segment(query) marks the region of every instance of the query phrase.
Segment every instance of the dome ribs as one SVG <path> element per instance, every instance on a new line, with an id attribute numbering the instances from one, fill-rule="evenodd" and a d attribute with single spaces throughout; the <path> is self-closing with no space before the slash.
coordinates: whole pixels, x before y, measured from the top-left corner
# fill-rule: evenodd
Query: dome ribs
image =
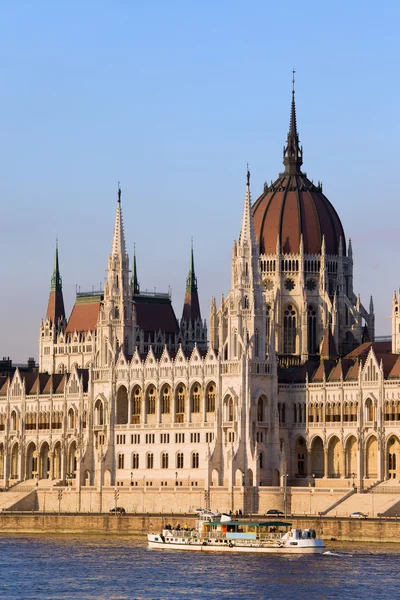
<path id="1" fill-rule="evenodd" d="M 282 204 L 282 210 L 280 232 L 282 253 L 285 254 L 297 253 L 299 249 L 300 245 L 301 228 L 300 213 L 296 182 L 296 178 L 292 176 L 287 179 L 284 202 Z"/>
<path id="2" fill-rule="evenodd" d="M 269 231 L 270 227 L 264 232 L 265 224 L 268 215 L 270 209 L 272 204 L 276 201 L 276 197 L 281 181 L 279 180 L 273 184 L 273 190 L 271 196 L 268 198 L 269 191 L 265 192 L 255 203 L 253 207 L 254 227 L 256 236 L 259 240 L 260 255 L 261 254 L 275 253 L 276 247 L 276 234 L 271 238 Z M 265 209 L 264 204 L 266 204 Z"/>
<path id="3" fill-rule="evenodd" d="M 290 253 L 290 249 L 289 251 L 284 250 L 286 243 L 286 238 L 283 238 L 283 217 L 285 212 L 285 208 L 288 191 L 289 188 L 290 176 L 289 176 L 284 187 L 280 213 L 279 226 L 278 232 L 281 246 L 281 253 L 286 253 L 286 254 Z M 284 178 L 283 183 L 285 182 Z M 290 241 L 289 246 L 290 248 Z"/>
<path id="4" fill-rule="evenodd" d="M 283 174 L 270 186 L 266 190 L 255 203 L 253 207 L 255 234 L 259 240 L 260 254 L 276 253 L 276 241 L 279 234 L 282 254 L 298 253 L 300 249 L 300 238 L 302 233 L 305 254 L 319 254 L 321 250 L 322 237 L 325 236 L 326 252 L 331 255 L 338 255 L 340 237 L 342 237 L 344 252 L 346 256 L 346 243 L 342 225 L 335 209 L 323 193 L 304 174 L 296 175 L 287 175 Z"/>

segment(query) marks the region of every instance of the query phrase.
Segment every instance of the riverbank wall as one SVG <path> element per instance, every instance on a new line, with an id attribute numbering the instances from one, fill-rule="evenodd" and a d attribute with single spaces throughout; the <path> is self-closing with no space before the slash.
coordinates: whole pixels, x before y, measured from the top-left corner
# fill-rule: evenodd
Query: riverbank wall
<path id="1" fill-rule="evenodd" d="M 155 515 L 151 514 L 121 515 L 99 514 L 53 514 L 33 512 L 34 513 L 0 513 L 0 533 L 7 535 L 20 534 L 77 534 L 110 535 L 134 535 L 143 537 L 149 531 L 159 532 L 166 524 L 185 526 L 190 528 L 194 527 L 196 518 L 193 514 L 189 515 Z M 366 519 L 357 520 L 345 518 L 311 518 L 287 517 L 294 527 L 314 528 L 318 536 L 325 540 L 368 542 L 400 542 L 400 519 Z M 252 520 L 257 520 L 257 516 L 252 515 Z M 266 520 L 266 516 L 258 519 Z"/>

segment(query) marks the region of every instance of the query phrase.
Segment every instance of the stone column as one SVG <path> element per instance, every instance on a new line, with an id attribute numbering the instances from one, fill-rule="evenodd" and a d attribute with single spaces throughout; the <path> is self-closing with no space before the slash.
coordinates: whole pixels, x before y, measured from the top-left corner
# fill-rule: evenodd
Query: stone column
<path id="1" fill-rule="evenodd" d="M 131 425 L 132 423 L 132 404 L 133 400 L 132 393 L 132 389 L 129 393 L 128 398 L 128 424 Z"/>
<path id="2" fill-rule="evenodd" d="M 312 475 L 312 461 L 311 446 L 308 450 L 307 448 L 307 467 L 306 465 L 307 474 L 306 472 L 307 477 L 311 477 Z"/>
<path id="3" fill-rule="evenodd" d="M 54 478 L 54 453 L 53 451 L 49 451 L 48 455 L 49 465 L 49 476 L 50 480 L 53 480 Z"/>
<path id="4" fill-rule="evenodd" d="M 357 462 L 358 480 L 358 484 L 359 490 L 362 490 L 364 486 L 363 487 L 364 479 L 364 461 L 363 440 L 361 439 L 358 440 L 357 455 Z"/>
<path id="5" fill-rule="evenodd" d="M 328 468 L 328 449 L 324 448 L 324 477 L 327 478 L 329 477 Z"/>
<path id="6" fill-rule="evenodd" d="M 379 481 L 383 481 L 384 477 L 384 462 L 385 456 L 384 447 L 384 443 L 381 436 L 378 433 L 378 447 L 377 468 L 377 473 L 378 479 Z"/>

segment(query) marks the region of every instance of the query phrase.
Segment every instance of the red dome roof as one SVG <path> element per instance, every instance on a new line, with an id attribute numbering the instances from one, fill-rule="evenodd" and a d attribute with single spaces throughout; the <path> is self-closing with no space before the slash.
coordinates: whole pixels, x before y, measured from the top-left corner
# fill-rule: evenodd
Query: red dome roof
<path id="1" fill-rule="evenodd" d="M 299 253 L 300 245 L 300 237 L 303 233 L 304 254 L 319 254 L 321 250 L 322 236 L 325 237 L 326 254 L 339 255 L 340 238 L 342 242 L 342 252 L 346 255 L 346 248 L 344 231 L 340 220 L 333 206 L 322 192 L 321 188 L 312 184 L 304 174 L 299 172 L 293 176 L 285 172 L 276 182 L 269 186 L 253 205 L 254 228 L 256 236 L 259 240 L 260 253 L 275 253 L 278 235 L 282 254 Z"/>
<path id="2" fill-rule="evenodd" d="M 280 251 L 285 254 L 294 253 L 299 253 L 301 233 L 303 237 L 304 253 L 309 254 L 319 254 L 321 250 L 322 239 L 324 235 L 326 253 L 332 255 L 338 255 L 341 239 L 343 255 L 346 254 L 345 236 L 341 222 L 335 210 L 332 205 L 322 192 L 322 187 L 314 185 L 301 170 L 303 159 L 303 151 L 300 145 L 297 129 L 294 90 L 293 86 L 289 131 L 283 155 L 283 162 L 285 166 L 285 171 L 270 187 L 266 186 L 263 193 L 254 204 L 252 208 L 253 213 L 255 234 L 259 240 L 260 253 L 275 253 L 278 236 L 280 241 Z"/>

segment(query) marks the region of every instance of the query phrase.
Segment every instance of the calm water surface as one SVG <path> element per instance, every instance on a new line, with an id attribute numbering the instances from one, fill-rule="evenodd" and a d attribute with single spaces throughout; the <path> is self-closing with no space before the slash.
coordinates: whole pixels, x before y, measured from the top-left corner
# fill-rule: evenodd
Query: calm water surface
<path id="1" fill-rule="evenodd" d="M 320 556 L 226 555 L 177 552 L 165 553 L 147 550 L 143 538 L 122 537 L 44 536 L 2 536 L 0 538 L 0 597 L 7 599 L 72 599 L 171 599 L 190 598 L 274 599 L 308 600 L 315 599 L 394 599 L 399 597 L 400 571 L 400 545 L 387 545 L 348 543 L 327 543 L 328 553 Z"/>

